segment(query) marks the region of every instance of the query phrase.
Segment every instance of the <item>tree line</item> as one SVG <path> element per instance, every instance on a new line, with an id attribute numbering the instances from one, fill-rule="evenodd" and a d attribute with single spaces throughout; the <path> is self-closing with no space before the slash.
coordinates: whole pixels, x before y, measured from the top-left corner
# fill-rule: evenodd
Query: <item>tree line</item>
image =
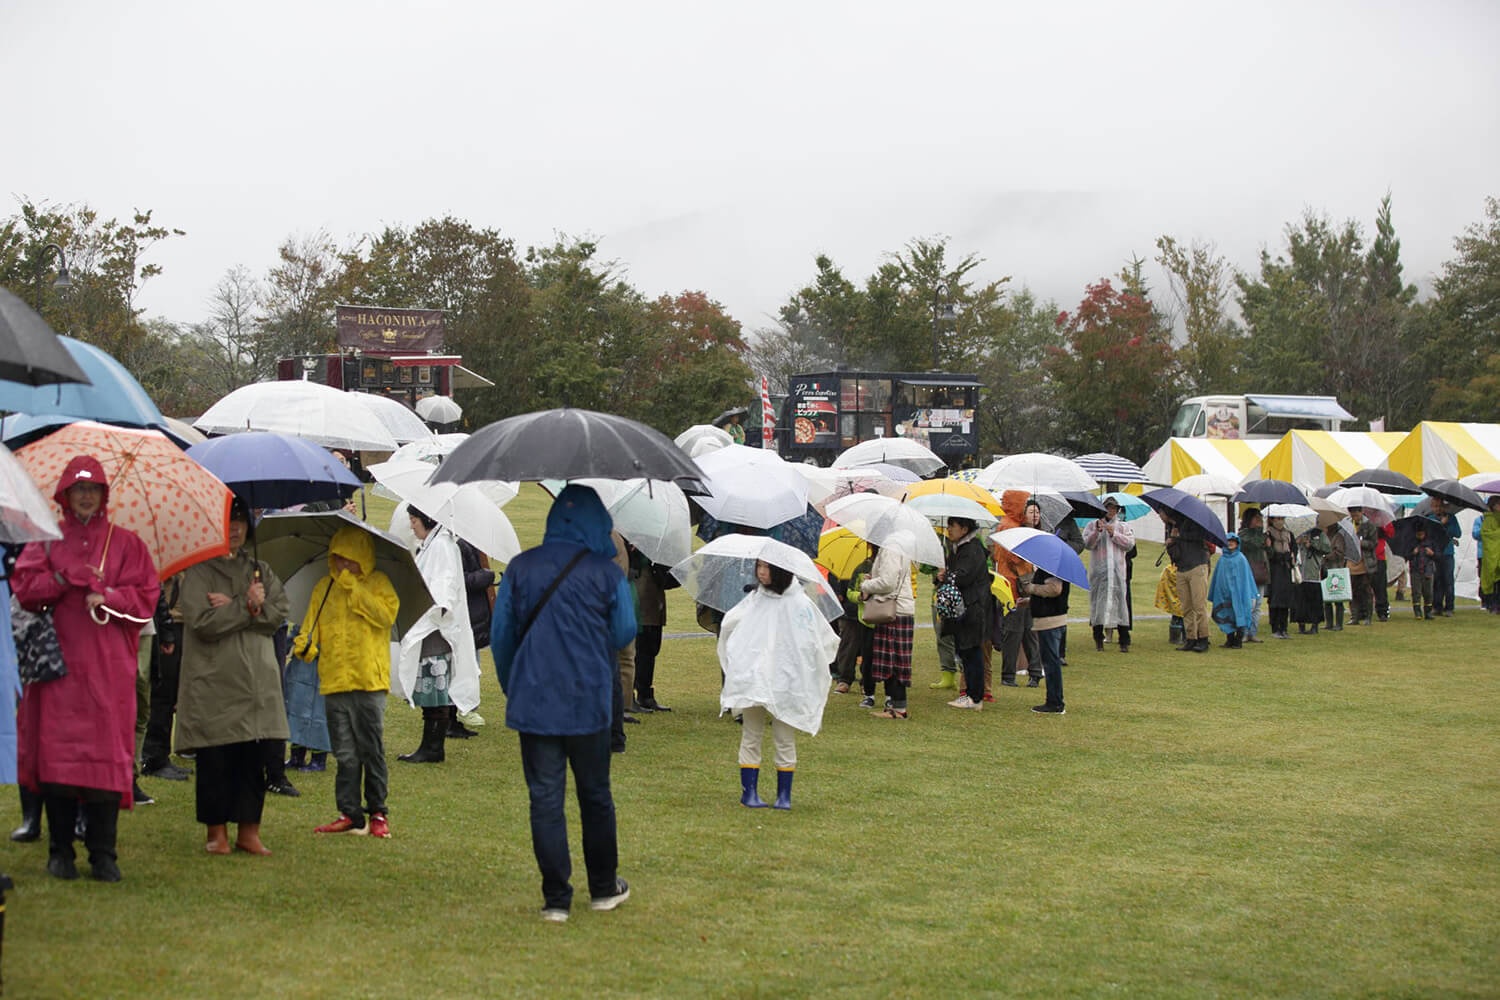
<path id="1" fill-rule="evenodd" d="M 630 415 L 670 433 L 751 399 L 754 376 L 767 374 L 775 392 L 795 373 L 835 368 L 976 373 L 989 387 L 978 415 L 983 452 L 1108 450 L 1140 460 L 1163 438 L 1179 397 L 1207 392 L 1333 393 L 1360 419 L 1403 430 L 1421 419 L 1500 421 L 1500 201 L 1487 198 L 1482 218 L 1461 232 L 1426 298 L 1405 280 L 1389 195 L 1376 208 L 1372 234 L 1355 218 L 1336 223 L 1311 211 L 1284 226 L 1279 248 L 1262 250 L 1256 268 L 1239 271 L 1210 243 L 1160 236 L 1151 259 L 1132 257 L 1118 271 L 1086 282 L 1076 305 L 1044 300 L 1008 279 L 977 281 L 978 253 L 954 254 L 946 239 L 914 239 L 861 279 L 851 279 L 829 256 L 817 256 L 809 282 L 789 295 L 772 326 L 748 333 L 704 290 L 652 295 L 632 287 L 618 262 L 602 259 L 592 241 L 561 237 L 550 246 L 519 248 L 499 231 L 449 217 L 382 229 L 342 245 L 324 232 L 287 238 L 264 275 L 232 267 L 215 286 L 203 317 L 186 323 L 144 317 L 135 304 L 141 286 L 161 271 L 147 260 L 153 244 L 186 236 L 138 210 L 123 224 L 84 205 L 52 206 L 26 201 L 0 225 L 0 282 L 30 303 L 40 288 L 43 315 L 54 328 L 97 344 L 124 362 L 166 413 L 195 414 L 238 385 L 274 377 L 275 359 L 335 349 L 335 303 L 445 309 L 448 348 L 499 385 L 458 395 L 473 426 L 516 413 L 564 404 Z M 47 243 L 65 246 L 73 285 L 63 291 L 36 279 L 38 261 L 52 274 Z M 1167 278 L 1153 289 L 1145 271 L 1152 260 Z"/>

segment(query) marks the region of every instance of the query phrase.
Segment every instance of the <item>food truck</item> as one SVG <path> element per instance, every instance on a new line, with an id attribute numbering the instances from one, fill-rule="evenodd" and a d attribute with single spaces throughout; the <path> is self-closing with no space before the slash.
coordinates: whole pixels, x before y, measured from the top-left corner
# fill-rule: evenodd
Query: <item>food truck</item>
<path id="1" fill-rule="evenodd" d="M 776 430 L 777 450 L 785 459 L 829 466 L 840 452 L 862 441 L 884 437 L 900 437 L 920 442 L 956 469 L 973 464 L 978 453 L 977 406 L 984 384 L 971 374 L 839 370 L 795 375 L 788 381 L 788 394 L 782 402 Z"/>

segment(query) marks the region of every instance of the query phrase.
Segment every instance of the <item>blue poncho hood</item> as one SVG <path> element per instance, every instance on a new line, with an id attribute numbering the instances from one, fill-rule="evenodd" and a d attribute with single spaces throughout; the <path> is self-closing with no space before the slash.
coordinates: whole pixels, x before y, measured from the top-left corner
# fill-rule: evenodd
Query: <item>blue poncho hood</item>
<path id="1" fill-rule="evenodd" d="M 614 559 L 616 549 L 611 537 L 612 519 L 596 492 L 592 488 L 571 483 L 558 494 L 548 514 L 543 543 L 569 543 L 581 545 L 593 552 Z"/>

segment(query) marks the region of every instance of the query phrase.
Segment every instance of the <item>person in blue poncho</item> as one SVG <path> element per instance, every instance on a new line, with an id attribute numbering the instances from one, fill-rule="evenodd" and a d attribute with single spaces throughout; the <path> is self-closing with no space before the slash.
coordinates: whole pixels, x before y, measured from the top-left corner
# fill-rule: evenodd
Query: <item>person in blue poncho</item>
<path id="1" fill-rule="evenodd" d="M 1226 634 L 1225 648 L 1242 648 L 1244 635 L 1250 624 L 1258 593 L 1251 565 L 1239 548 L 1238 534 L 1231 533 L 1227 537 L 1227 544 L 1214 568 L 1209 587 L 1209 601 L 1213 619 Z"/>
<path id="2" fill-rule="evenodd" d="M 506 725 L 518 731 L 523 770 L 529 791 L 533 848 L 542 877 L 543 919 L 556 922 L 567 921 L 573 894 L 564 805 L 567 769 L 571 766 L 576 787 L 592 910 L 613 910 L 629 896 L 628 884 L 619 877 L 615 811 L 610 785 L 612 703 L 618 652 L 636 639 L 637 627 L 630 584 L 614 560 L 611 518 L 594 490 L 575 484 L 562 489 L 549 511 L 543 543 L 511 560 L 498 588 L 491 625 L 491 648 L 500 685 L 507 696 Z"/>

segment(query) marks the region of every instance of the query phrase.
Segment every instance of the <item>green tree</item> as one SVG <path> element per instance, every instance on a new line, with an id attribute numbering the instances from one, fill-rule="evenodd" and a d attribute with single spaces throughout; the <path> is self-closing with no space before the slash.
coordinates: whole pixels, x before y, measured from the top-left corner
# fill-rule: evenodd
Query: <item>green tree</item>
<path id="1" fill-rule="evenodd" d="M 262 311 L 256 320 L 268 354 L 277 357 L 327 353 L 336 349 L 335 305 L 339 302 L 339 281 L 342 271 L 338 248 L 327 232 L 318 231 L 310 234 L 288 237 L 278 249 L 279 263 L 270 269 L 266 276 L 260 301 Z"/>
<path id="2" fill-rule="evenodd" d="M 1247 345 L 1238 327 L 1227 313 L 1233 270 L 1212 244 L 1195 241 L 1185 246 L 1172 237 L 1164 235 L 1156 241 L 1157 261 L 1168 274 L 1169 287 L 1185 332 L 1184 342 L 1175 352 L 1188 388 L 1199 393 L 1240 391 L 1239 364 Z"/>
<path id="3" fill-rule="evenodd" d="M 1426 337 L 1421 339 L 1423 367 L 1428 374 L 1431 399 L 1429 418 L 1475 421 L 1500 421 L 1500 298 L 1500 199 L 1486 198 L 1484 219 L 1469 226 L 1453 242 L 1458 255 L 1446 262 L 1434 284 L 1436 295 L 1430 315 L 1424 316 Z"/>
<path id="4" fill-rule="evenodd" d="M 971 367 L 987 386 L 979 405 L 981 452 L 1006 454 L 1037 451 L 1046 452 L 1061 444 L 1064 423 L 1048 371 L 1048 359 L 1064 345 L 1058 324 L 1059 308 L 1053 301 L 1039 302 L 1029 288 L 1021 288 L 990 320 L 993 332 L 989 348 Z"/>

